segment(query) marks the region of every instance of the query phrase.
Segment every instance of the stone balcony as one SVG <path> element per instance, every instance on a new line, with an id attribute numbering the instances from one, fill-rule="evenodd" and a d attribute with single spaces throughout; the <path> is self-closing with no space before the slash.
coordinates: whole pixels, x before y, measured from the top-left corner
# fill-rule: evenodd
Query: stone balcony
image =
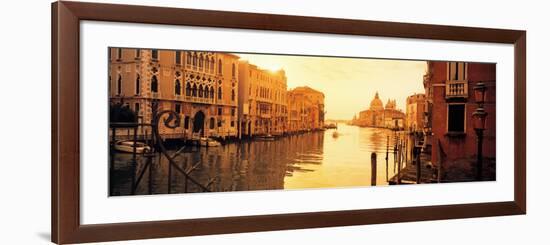
<path id="1" fill-rule="evenodd" d="M 468 81 L 460 80 L 452 80 L 450 81 L 446 81 L 445 86 L 445 98 L 447 99 L 460 98 L 468 98 Z"/>

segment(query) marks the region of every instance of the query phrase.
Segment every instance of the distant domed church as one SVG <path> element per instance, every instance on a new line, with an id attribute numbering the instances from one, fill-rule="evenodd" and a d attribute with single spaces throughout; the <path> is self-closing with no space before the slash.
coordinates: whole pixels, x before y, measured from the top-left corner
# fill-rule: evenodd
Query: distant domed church
<path id="1" fill-rule="evenodd" d="M 388 100 L 385 106 L 379 96 L 378 92 L 376 92 L 375 96 L 371 102 L 369 109 L 360 112 L 358 118 L 353 119 L 353 124 L 358 126 L 365 127 L 379 127 L 395 129 L 402 129 L 404 126 L 405 113 L 397 109 L 395 100 Z"/>

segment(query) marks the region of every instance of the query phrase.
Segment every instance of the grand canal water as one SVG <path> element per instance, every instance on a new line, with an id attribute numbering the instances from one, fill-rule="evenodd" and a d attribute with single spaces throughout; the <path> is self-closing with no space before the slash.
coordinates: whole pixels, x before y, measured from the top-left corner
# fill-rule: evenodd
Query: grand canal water
<path id="1" fill-rule="evenodd" d="M 212 178 L 217 178 L 211 187 L 214 191 L 234 191 L 346 187 L 371 186 L 371 153 L 377 153 L 377 185 L 388 185 L 387 180 L 395 174 L 396 168 L 392 151 L 394 132 L 386 129 L 372 128 L 363 128 L 341 124 L 338 129 L 339 137 L 333 137 L 334 129 L 318 132 L 314 132 L 280 138 L 274 141 L 252 141 L 228 144 L 220 147 L 202 148 L 195 147 L 177 157 L 178 165 L 184 169 L 199 163 L 197 168 L 190 175 L 204 185 Z M 144 168 L 147 158 L 139 157 L 134 170 L 130 154 L 119 153 L 115 155 L 115 167 L 112 173 L 112 195 L 130 195 L 132 179 L 138 179 L 140 170 Z M 146 171 L 136 188 L 135 194 L 161 194 L 168 193 L 169 171 L 167 159 L 160 154 L 153 158 L 151 175 Z M 171 193 L 184 193 L 184 177 L 172 168 L 170 182 Z M 200 192 L 199 187 L 189 183 L 187 192 Z M 388 140 L 390 148 L 387 164 L 385 159 Z"/>

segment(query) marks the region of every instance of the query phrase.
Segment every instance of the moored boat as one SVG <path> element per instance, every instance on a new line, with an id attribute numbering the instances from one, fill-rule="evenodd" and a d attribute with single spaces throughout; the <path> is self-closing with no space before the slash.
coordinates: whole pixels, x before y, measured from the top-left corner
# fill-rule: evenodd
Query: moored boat
<path id="1" fill-rule="evenodd" d="M 120 140 L 122 141 L 117 141 L 114 146 L 114 148 L 118 151 L 128 153 L 133 153 L 134 151 L 134 141 L 126 140 Z M 136 141 L 135 144 L 135 151 L 137 154 L 141 154 L 152 151 L 151 150 L 151 148 L 146 144 L 142 142 Z"/>
<path id="2" fill-rule="evenodd" d="M 203 137 L 199 139 L 200 146 L 209 147 L 214 147 L 221 146 L 221 143 L 211 138 Z"/>
<path id="3" fill-rule="evenodd" d="M 275 140 L 275 137 L 274 136 L 270 134 L 266 134 L 266 135 L 257 136 L 257 139 L 267 141 L 271 141 Z"/>

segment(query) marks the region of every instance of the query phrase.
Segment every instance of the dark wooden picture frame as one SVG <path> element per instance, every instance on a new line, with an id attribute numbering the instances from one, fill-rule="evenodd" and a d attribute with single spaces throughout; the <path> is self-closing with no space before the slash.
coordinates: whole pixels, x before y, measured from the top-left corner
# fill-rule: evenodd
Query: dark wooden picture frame
<path id="1" fill-rule="evenodd" d="M 199 235 L 326 227 L 431 220 L 526 214 L 526 31 L 418 24 L 310 17 L 170 8 L 74 2 L 63 2 L 52 3 L 52 153 L 51 192 L 52 210 L 51 223 L 52 241 L 58 244 Z M 515 115 L 514 130 L 514 201 L 503 202 L 357 210 L 214 218 L 90 225 L 80 225 L 80 123 L 79 44 L 81 20 L 176 25 L 317 33 L 440 40 L 467 41 L 513 44 L 515 56 L 514 87 L 514 111 Z"/>

